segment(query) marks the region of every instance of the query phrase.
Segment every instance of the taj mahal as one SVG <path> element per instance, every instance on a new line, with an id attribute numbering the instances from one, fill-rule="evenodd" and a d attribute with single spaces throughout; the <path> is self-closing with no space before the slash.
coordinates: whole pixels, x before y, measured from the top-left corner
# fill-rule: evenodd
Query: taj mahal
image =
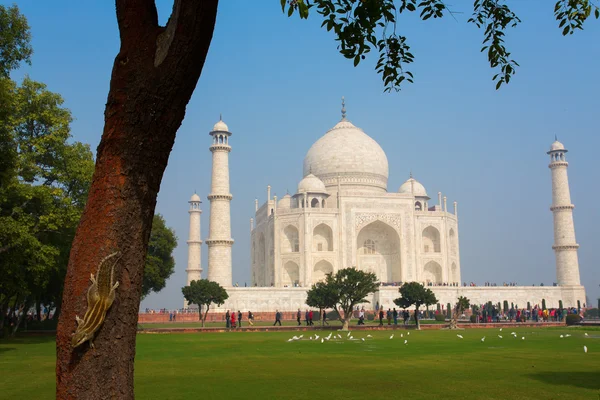
<path id="1" fill-rule="evenodd" d="M 376 274 L 382 286 L 369 300 L 373 307 L 377 304 L 392 306 L 402 282 L 416 281 L 430 286 L 441 304 L 454 303 L 461 294 L 476 303 L 509 301 L 522 304 L 540 304 L 543 298 L 549 307 L 557 307 L 560 301 L 567 307 L 585 303 L 585 289 L 580 283 L 576 241 L 567 173 L 566 149 L 562 143 L 555 141 L 548 152 L 552 179 L 552 213 L 554 217 L 554 250 L 556 258 L 556 286 L 462 287 L 458 221 L 458 205 L 455 200 L 449 210 L 447 198 L 439 192 L 433 202 L 423 184 L 411 175 L 396 191 L 388 191 L 388 162 L 385 152 L 376 141 L 348 120 L 342 102 L 342 119 L 310 147 L 303 161 L 303 175 L 294 194 L 287 194 L 279 199 L 271 194 L 271 187 L 267 186 L 267 197 L 263 204 L 255 200 L 255 214 L 250 220 L 251 250 L 251 287 L 232 287 L 232 246 L 230 212 L 229 161 L 231 131 L 221 119 L 210 132 L 213 161 L 210 200 L 209 236 L 205 241 L 208 248 L 208 272 L 206 278 L 217 282 L 227 289 L 230 299 L 215 310 L 290 311 L 305 307 L 306 292 L 313 284 L 325 279 L 326 275 L 349 266 Z M 189 201 L 190 227 L 188 249 L 187 283 L 202 278 L 200 223 L 200 197 L 195 193 Z"/>

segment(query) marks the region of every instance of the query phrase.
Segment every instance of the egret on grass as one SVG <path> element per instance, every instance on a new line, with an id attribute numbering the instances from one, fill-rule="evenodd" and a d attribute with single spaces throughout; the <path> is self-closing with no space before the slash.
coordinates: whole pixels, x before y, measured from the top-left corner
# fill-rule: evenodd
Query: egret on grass
<path id="1" fill-rule="evenodd" d="M 560 337 L 561 338 L 565 337 L 561 334 Z"/>
<path id="2" fill-rule="evenodd" d="M 525 340 L 525 337 L 523 335 L 522 340 Z"/>
<path id="3" fill-rule="evenodd" d="M 588 334 L 589 333 L 584 333 L 584 337 L 585 335 L 587 338 Z"/>
<path id="4" fill-rule="evenodd" d="M 408 341 L 406 339 L 404 342 L 405 346 L 406 345 Z"/>
<path id="5" fill-rule="evenodd" d="M 587 346 L 582 347 L 584 348 L 584 352 L 587 353 L 588 349 L 587 350 Z"/>
<path id="6" fill-rule="evenodd" d="M 392 334 L 389 339 L 393 339 L 394 335 L 395 334 Z"/>
<path id="7" fill-rule="evenodd" d="M 504 336 L 498 335 L 498 336 L 501 340 L 503 337 Z"/>
<path id="8" fill-rule="evenodd" d="M 484 342 L 486 337 L 484 336 L 481 340 L 481 342 Z"/>
<path id="9" fill-rule="evenodd" d="M 364 342 L 366 340 L 363 338 L 360 339 Z"/>
<path id="10" fill-rule="evenodd" d="M 463 339 L 463 336 L 459 334 L 457 334 L 457 337 L 461 339 Z"/>
<path id="11" fill-rule="evenodd" d="M 322 339 L 321 337 L 321 343 L 325 342 L 324 341 L 323 337 Z"/>

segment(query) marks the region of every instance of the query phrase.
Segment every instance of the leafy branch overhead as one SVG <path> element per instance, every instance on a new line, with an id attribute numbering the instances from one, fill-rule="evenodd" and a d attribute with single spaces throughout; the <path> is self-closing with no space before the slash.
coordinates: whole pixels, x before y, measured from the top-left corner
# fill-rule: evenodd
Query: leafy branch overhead
<path id="1" fill-rule="evenodd" d="M 281 0 L 282 11 L 290 17 L 296 12 L 302 20 L 308 18 L 312 7 L 323 17 L 322 27 L 334 32 L 340 53 L 347 59 L 351 59 L 356 67 L 373 49 L 379 54 L 375 69 L 381 76 L 386 92 L 399 91 L 404 81 L 413 83 L 413 74 L 406 68 L 415 60 L 406 37 L 399 33 L 399 14 L 417 12 L 422 20 L 441 18 L 449 14 L 455 17 L 456 12 L 449 9 L 443 0 Z M 467 21 L 474 24 L 484 32 L 482 52 L 486 52 L 490 67 L 496 72 L 492 79 L 496 84 L 496 89 L 509 82 L 519 65 L 511 56 L 505 45 L 505 30 L 516 26 L 522 22 L 503 0 L 475 0 L 473 6 L 473 14 Z M 563 35 L 572 34 L 577 29 L 583 30 L 583 24 L 593 12 L 596 19 L 600 18 L 600 9 L 594 0 L 558 0 L 555 5 L 554 13 Z"/>

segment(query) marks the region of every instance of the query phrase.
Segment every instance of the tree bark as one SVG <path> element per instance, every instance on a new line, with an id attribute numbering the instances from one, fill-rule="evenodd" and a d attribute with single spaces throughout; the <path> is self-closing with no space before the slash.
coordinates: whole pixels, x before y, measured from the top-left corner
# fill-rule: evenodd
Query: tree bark
<path id="1" fill-rule="evenodd" d="M 213 34 L 218 0 L 175 0 L 173 12 L 166 27 L 160 27 L 154 0 L 116 0 L 116 9 L 122 47 L 114 62 L 105 113 L 105 125 L 97 153 L 95 170 L 87 202 L 71 248 L 57 333 L 56 395 L 57 399 L 103 399 L 107 398 L 134 399 L 133 381 L 136 331 L 144 264 L 158 192 L 177 131 L 185 115 L 185 109 L 199 78 Z M 101 260 L 113 251 L 121 251 L 121 257 L 115 268 L 115 280 L 120 282 L 115 299 L 94 339 L 95 348 L 91 349 L 88 341 L 74 350 L 71 346 L 71 337 L 76 327 L 75 316 L 83 317 L 87 307 L 86 293 L 90 285 L 90 273 L 95 273 Z"/>
<path id="2" fill-rule="evenodd" d="M 205 311 L 203 316 L 202 319 L 202 327 L 206 326 L 205 325 L 205 322 L 209 308 L 210 304 L 208 304 Z M 201 310 L 199 305 L 199 314 L 201 314 Z"/>
<path id="3" fill-rule="evenodd" d="M 418 305 L 415 309 L 414 316 L 416 325 L 416 329 L 419 330 L 420 330 L 420 328 L 418 316 Z"/>

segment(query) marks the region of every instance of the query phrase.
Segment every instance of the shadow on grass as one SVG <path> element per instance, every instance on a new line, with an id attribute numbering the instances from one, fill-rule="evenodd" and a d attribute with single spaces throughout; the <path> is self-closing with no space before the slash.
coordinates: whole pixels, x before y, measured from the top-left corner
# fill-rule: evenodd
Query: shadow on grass
<path id="1" fill-rule="evenodd" d="M 10 337 L 1 339 L 0 343 L 11 344 L 42 344 L 50 342 L 55 342 L 57 336 L 51 335 L 22 335 L 24 336 L 18 334 L 16 337 Z"/>
<path id="2" fill-rule="evenodd" d="M 533 379 L 551 385 L 568 386 L 596 390 L 600 390 L 600 382 L 598 379 L 598 373 L 596 372 L 580 371 L 582 372 L 544 372 L 527 375 Z"/>
<path id="3" fill-rule="evenodd" d="M 17 349 L 13 347 L 10 348 L 0 348 L 0 353 L 6 352 L 9 351 L 13 351 Z"/>

